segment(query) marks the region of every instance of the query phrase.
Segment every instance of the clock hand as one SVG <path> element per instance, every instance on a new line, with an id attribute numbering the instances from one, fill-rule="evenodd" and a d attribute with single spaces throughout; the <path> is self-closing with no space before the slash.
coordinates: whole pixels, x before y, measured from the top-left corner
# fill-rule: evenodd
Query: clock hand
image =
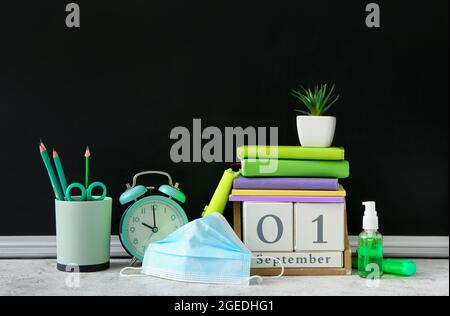
<path id="1" fill-rule="evenodd" d="M 143 223 L 141 223 L 142 225 L 152 230 L 154 230 L 155 227 L 153 227 L 147 224 Z"/>
<path id="2" fill-rule="evenodd" d="M 157 226 L 153 227 L 147 224 L 143 223 L 141 223 L 142 225 L 150 229 L 152 229 L 150 230 L 154 233 L 157 233 L 158 232 L 158 228 L 156 227 Z"/>
<path id="3" fill-rule="evenodd" d="M 156 209 L 155 205 L 152 206 L 153 214 L 153 223 L 156 228 L 156 222 L 155 209 Z"/>

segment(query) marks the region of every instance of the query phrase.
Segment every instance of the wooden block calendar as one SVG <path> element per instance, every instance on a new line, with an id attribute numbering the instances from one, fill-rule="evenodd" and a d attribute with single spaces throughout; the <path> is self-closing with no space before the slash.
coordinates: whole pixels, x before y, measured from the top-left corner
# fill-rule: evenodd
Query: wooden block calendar
<path id="1" fill-rule="evenodd" d="M 291 203 L 233 202 L 234 210 L 234 230 L 256 257 L 252 261 L 252 273 L 265 276 L 278 275 L 281 270 L 275 260 L 257 257 L 264 256 L 270 256 L 275 257 L 282 261 L 285 268 L 285 275 L 346 275 L 351 274 L 351 251 L 348 239 L 345 203 Z"/>

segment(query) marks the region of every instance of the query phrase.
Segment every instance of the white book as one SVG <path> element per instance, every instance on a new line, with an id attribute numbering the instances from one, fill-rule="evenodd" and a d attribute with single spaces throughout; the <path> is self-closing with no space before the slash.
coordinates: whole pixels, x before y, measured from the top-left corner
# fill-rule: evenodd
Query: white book
<path id="1" fill-rule="evenodd" d="M 343 268 L 343 252 L 327 252 L 318 251 L 314 252 L 288 252 L 284 253 L 276 252 L 253 252 L 254 257 L 252 260 L 251 268 L 278 268 L 280 267 L 279 263 L 271 258 L 264 258 L 267 257 L 275 257 L 281 261 L 285 268 Z"/>

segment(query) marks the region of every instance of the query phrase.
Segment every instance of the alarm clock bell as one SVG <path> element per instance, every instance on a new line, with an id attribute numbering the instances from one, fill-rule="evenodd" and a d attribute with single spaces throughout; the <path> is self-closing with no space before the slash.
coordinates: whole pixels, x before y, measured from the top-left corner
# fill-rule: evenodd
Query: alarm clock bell
<path id="1" fill-rule="evenodd" d="M 149 191 L 145 186 L 141 185 L 136 186 L 131 188 L 124 192 L 120 197 L 120 201 L 121 205 L 123 205 L 138 199 Z M 185 194 L 179 189 L 179 183 L 175 183 L 175 186 L 169 185 L 161 185 L 158 189 L 159 192 L 163 193 L 176 200 L 185 204 L 186 198 Z"/>

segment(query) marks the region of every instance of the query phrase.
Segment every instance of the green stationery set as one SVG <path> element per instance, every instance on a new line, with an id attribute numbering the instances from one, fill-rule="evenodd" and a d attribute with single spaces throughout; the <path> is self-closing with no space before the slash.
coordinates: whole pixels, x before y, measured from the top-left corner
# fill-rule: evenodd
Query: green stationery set
<path id="1" fill-rule="evenodd" d="M 112 199 L 106 196 L 107 192 L 106 186 L 101 182 L 97 181 L 89 184 L 89 166 L 90 152 L 88 147 L 85 153 L 85 183 L 74 182 L 68 185 L 60 157 L 57 152 L 53 150 L 53 160 L 58 175 L 57 179 L 45 146 L 41 140 L 39 147 L 40 152 L 56 197 L 55 202 L 57 253 L 57 269 L 66 272 L 90 272 L 103 270 L 109 267 L 110 253 L 110 242 L 112 207 Z M 103 191 L 100 196 L 96 196 L 92 193 L 95 188 L 99 188 Z M 71 195 L 73 190 L 79 190 L 80 196 Z"/>

